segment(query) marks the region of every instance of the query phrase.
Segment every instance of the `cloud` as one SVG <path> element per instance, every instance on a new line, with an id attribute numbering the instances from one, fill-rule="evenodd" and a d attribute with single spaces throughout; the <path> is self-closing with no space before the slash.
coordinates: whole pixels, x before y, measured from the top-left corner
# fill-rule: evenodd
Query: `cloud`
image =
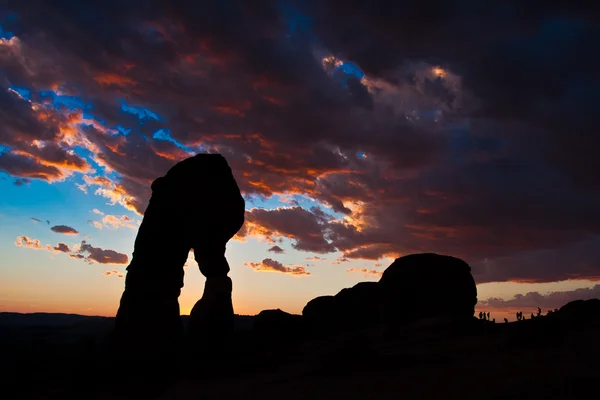
<path id="1" fill-rule="evenodd" d="M 134 224 L 132 219 L 126 215 L 120 215 L 122 216 L 114 215 L 104 215 L 102 219 L 102 223 L 104 226 L 111 227 L 115 229 L 122 227 L 125 227 L 133 229 L 137 228 Z"/>
<path id="2" fill-rule="evenodd" d="M 63 243 L 58 243 L 53 249 L 56 251 L 66 253 L 70 253 L 71 251 L 71 250 L 68 245 L 67 245 Z"/>
<path id="3" fill-rule="evenodd" d="M 272 272 L 277 272 L 300 276 L 303 275 L 308 276 L 311 272 L 307 272 L 304 267 L 300 266 L 294 266 L 288 267 L 277 261 L 269 258 L 267 258 L 258 263 L 250 262 L 243 264 L 257 271 Z"/>
<path id="4" fill-rule="evenodd" d="M 529 292 L 525 294 L 518 294 L 514 297 L 510 299 L 505 299 L 493 297 L 478 302 L 478 308 L 500 309 L 509 310 L 532 309 L 539 307 L 543 309 L 554 309 L 559 308 L 569 302 L 577 300 L 587 300 L 595 298 L 600 298 L 600 284 L 589 288 L 582 288 L 569 291 L 557 291 L 544 294 L 537 292 Z"/>
<path id="5" fill-rule="evenodd" d="M 105 271 L 103 275 L 106 277 L 113 276 L 120 278 L 123 278 L 124 276 L 124 274 L 119 271 L 115 270 L 111 270 L 109 271 Z"/>
<path id="6" fill-rule="evenodd" d="M 28 184 L 31 183 L 31 180 L 27 178 L 18 178 L 13 182 L 15 186 L 23 186 Z"/>
<path id="7" fill-rule="evenodd" d="M 244 226 L 238 235 L 240 236 L 249 235 L 256 235 L 265 237 L 271 241 L 278 237 L 286 237 L 293 240 L 292 247 L 297 250 L 304 251 L 309 251 L 317 253 L 326 253 L 335 251 L 335 249 L 323 236 L 323 224 L 313 213 L 300 207 L 293 207 L 289 208 L 278 208 L 274 210 L 268 210 L 255 208 L 247 212 L 245 217 L 246 221 Z"/>
<path id="8" fill-rule="evenodd" d="M 79 232 L 73 228 L 65 225 L 57 225 L 50 228 L 53 232 L 68 235 L 77 235 Z"/>
<path id="9" fill-rule="evenodd" d="M 105 227 L 115 229 L 121 228 L 123 227 L 132 229 L 136 229 L 140 225 L 141 221 L 137 220 L 137 221 L 126 215 L 106 215 L 102 213 L 102 217 L 101 221 L 88 220 L 88 223 L 95 227 L 97 229 L 102 229 Z M 97 215 L 101 212 L 95 209 L 94 209 Z"/>
<path id="10" fill-rule="evenodd" d="M 94 213 L 99 215 L 103 215 L 105 214 L 101 211 L 95 208 L 91 211 Z"/>
<path id="11" fill-rule="evenodd" d="M 366 268 L 351 268 L 346 270 L 346 272 L 353 273 L 359 273 L 363 275 L 365 277 L 379 277 L 382 275 L 383 271 L 372 269 L 370 270 Z"/>
<path id="12" fill-rule="evenodd" d="M 26 236 L 20 236 L 16 238 L 15 244 L 16 246 L 21 247 L 38 250 L 43 250 L 46 248 L 41 245 L 41 244 L 40 240 L 36 239 L 32 239 Z"/>
<path id="13" fill-rule="evenodd" d="M 87 254 L 86 259 L 90 261 L 102 264 L 127 264 L 129 259 L 127 255 L 108 249 L 104 249 L 90 245 L 86 241 L 82 241 L 78 253 L 83 254 Z"/>
<path id="14" fill-rule="evenodd" d="M 268 249 L 267 251 L 272 252 L 278 254 L 282 254 L 286 252 L 280 247 L 276 245 Z"/>
<path id="15" fill-rule="evenodd" d="M 387 7 L 361 0 L 345 5 L 342 19 L 338 2 L 308 0 L 287 8 L 265 3 L 251 9 L 243 2 L 230 1 L 228 7 L 188 4 L 176 8 L 161 2 L 144 9 L 124 3 L 116 14 L 103 3 L 96 12 L 106 16 L 101 30 L 88 14 L 66 2 L 12 2 L 19 19 L 7 28 L 17 36 L 0 40 L 0 145 L 11 149 L 0 154 L 0 169 L 19 179 L 63 180 L 70 176 L 83 177 L 82 189 L 142 215 L 150 195 L 149 184 L 177 161 L 195 152 L 219 152 L 227 156 L 245 196 L 302 195 L 323 206 L 326 212 L 304 207 L 249 211 L 246 229 L 237 236 L 256 235 L 272 241 L 290 239 L 295 250 L 321 254 L 341 251 L 343 259 L 376 259 L 430 250 L 462 257 L 472 265 L 479 282 L 513 280 L 542 282 L 555 279 L 597 279 L 598 252 L 593 245 L 600 235 L 599 182 L 594 172 L 600 168 L 598 122 L 595 112 L 600 86 L 593 47 L 600 37 L 596 11 L 577 2 L 568 8 L 550 5 L 541 10 L 529 2 L 488 2 L 475 8 L 464 2 L 405 3 Z"/>
<path id="16" fill-rule="evenodd" d="M 351 260 L 344 256 L 336 258 L 336 261 L 332 262 L 332 264 L 337 265 L 342 264 L 340 263 L 350 262 Z"/>
<path id="17" fill-rule="evenodd" d="M 37 223 L 41 222 L 42 221 L 36 218 L 31 217 L 30 220 Z"/>
<path id="18" fill-rule="evenodd" d="M 55 253 L 65 253 L 71 258 L 84 260 L 89 263 L 110 264 L 127 264 L 129 259 L 127 255 L 113 250 L 95 247 L 84 241 L 71 247 L 64 243 L 59 243 L 54 247 L 48 244 L 42 245 L 40 240 L 30 238 L 26 236 L 18 236 L 15 242 L 15 246 L 36 250 L 43 250 Z"/>
<path id="19" fill-rule="evenodd" d="M 0 154 L 0 170 L 8 173 L 11 175 L 21 177 L 21 183 L 26 179 L 35 178 L 50 181 L 54 181 L 63 178 L 63 175 L 57 167 L 44 165 L 40 163 L 32 157 L 8 153 Z"/>
<path id="20" fill-rule="evenodd" d="M 89 225 L 90 224 L 97 229 L 103 229 L 103 226 L 101 222 L 99 221 L 88 220 Z"/>
<path id="21" fill-rule="evenodd" d="M 319 261 L 326 260 L 325 258 L 317 256 L 312 256 L 314 257 L 306 257 L 305 260 L 308 261 Z"/>

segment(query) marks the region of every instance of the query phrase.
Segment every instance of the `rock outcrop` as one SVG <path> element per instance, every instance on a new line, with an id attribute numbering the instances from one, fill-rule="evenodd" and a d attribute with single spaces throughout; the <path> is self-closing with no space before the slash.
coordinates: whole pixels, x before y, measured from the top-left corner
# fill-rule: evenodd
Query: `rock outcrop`
<path id="1" fill-rule="evenodd" d="M 376 282 L 361 282 L 352 287 L 343 289 L 334 296 L 337 318 L 339 326 L 344 330 L 359 330 L 364 327 L 370 326 L 377 323 L 380 319 L 380 295 L 379 284 Z"/>
<path id="2" fill-rule="evenodd" d="M 342 290 L 334 296 L 321 296 L 309 301 L 303 310 L 302 314 L 308 328 L 314 336 L 320 336 L 326 334 L 344 331 L 360 330 L 361 328 L 375 324 L 380 320 L 380 307 L 378 284 L 375 282 L 361 282 L 351 288 L 346 288 Z"/>
<path id="3" fill-rule="evenodd" d="M 592 321 L 598 323 L 600 322 L 600 299 L 583 300 L 576 300 L 568 303 L 561 307 L 557 313 L 553 313 L 552 316 L 556 317 L 561 320 L 570 324 L 580 323 L 584 323 Z"/>
<path id="4" fill-rule="evenodd" d="M 303 337 L 303 323 L 302 316 L 288 313 L 278 308 L 273 310 L 263 310 L 254 317 L 254 331 L 258 338 L 265 339 L 271 341 L 286 340 L 291 340 Z"/>
<path id="5" fill-rule="evenodd" d="M 427 318 L 441 318 L 472 319 L 477 301 L 477 289 L 468 264 L 462 260 L 454 257 L 429 253 L 409 255 L 396 259 L 384 272 L 379 282 L 385 324 L 395 324 Z"/>
<path id="6" fill-rule="evenodd" d="M 309 301 L 302 312 L 310 331 L 315 336 L 333 332 L 354 331 L 378 325 L 396 326 L 419 320 L 436 320 L 440 321 L 471 320 L 474 314 L 474 308 L 477 302 L 477 289 L 468 264 L 458 258 L 430 253 L 407 255 L 397 259 L 385 270 L 379 282 L 361 282 L 351 288 L 344 289 L 334 296 L 322 296 Z"/>
<path id="7" fill-rule="evenodd" d="M 207 277 L 207 288 L 211 305 L 195 307 L 190 320 L 190 328 L 195 331 L 211 329 L 209 314 L 218 308 L 219 320 L 232 326 L 233 312 L 231 305 L 231 281 L 226 282 L 229 266 L 225 257 L 226 242 L 243 226 L 245 204 L 231 170 L 223 156 L 216 154 L 200 154 L 180 162 L 152 183 L 152 194 L 135 241 L 132 260 L 128 267 L 124 290 L 117 315 L 114 333 L 114 340 L 128 351 L 151 356 L 155 353 L 173 354 L 182 336 L 182 326 L 178 301 L 183 282 L 183 266 L 192 248 L 202 274 Z M 219 327 L 217 331 L 229 330 L 229 327 Z"/>
<path id="8" fill-rule="evenodd" d="M 331 295 L 317 297 L 309 301 L 302 310 L 302 316 L 309 332 L 313 336 L 320 336 L 328 334 L 335 330 L 338 326 L 337 319 L 337 310 L 335 306 L 335 297 Z"/>

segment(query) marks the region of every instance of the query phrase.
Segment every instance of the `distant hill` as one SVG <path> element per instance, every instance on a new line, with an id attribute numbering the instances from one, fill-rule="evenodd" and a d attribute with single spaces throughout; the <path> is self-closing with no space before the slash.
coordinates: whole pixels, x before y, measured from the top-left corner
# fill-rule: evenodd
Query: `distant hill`
<path id="1" fill-rule="evenodd" d="M 113 327 L 115 317 L 89 316 L 75 314 L 53 313 L 27 313 L 1 312 L 0 317 L 0 341 L 7 340 L 21 342 L 31 340 L 35 337 L 42 338 L 47 342 L 67 342 L 83 337 L 100 339 L 105 337 Z M 252 330 L 254 316 L 242 316 L 236 315 L 235 322 L 237 331 L 243 331 Z M 185 325 L 189 316 L 181 316 Z"/>

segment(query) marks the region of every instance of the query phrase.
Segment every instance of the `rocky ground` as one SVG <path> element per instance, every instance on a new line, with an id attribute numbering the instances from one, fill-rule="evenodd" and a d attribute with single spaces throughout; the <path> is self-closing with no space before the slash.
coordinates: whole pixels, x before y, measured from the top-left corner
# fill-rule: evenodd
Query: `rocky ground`
<path id="1" fill-rule="evenodd" d="M 448 328 L 438 322 L 412 324 L 392 333 L 381 329 L 372 329 L 307 340 L 288 340 L 284 337 L 262 337 L 252 330 L 252 318 L 238 317 L 238 333 L 231 353 L 210 361 L 191 358 L 185 354 L 176 381 L 164 386 L 153 380 L 126 389 L 123 385 L 136 375 L 136 371 L 117 372 L 117 367 L 103 363 L 103 340 L 111 327 L 112 319 L 69 316 L 41 316 L 0 314 L 0 348 L 6 371 L 2 376 L 3 388 L 15 398 L 60 399 L 79 397 L 90 399 L 153 398 L 162 399 L 292 399 L 321 398 L 325 399 L 440 398 L 514 399 L 523 398 L 593 398 L 600 375 L 599 359 L 600 353 L 600 318 L 579 315 L 573 318 L 553 316 L 505 324 L 493 324 L 475 320 L 467 326 Z"/>

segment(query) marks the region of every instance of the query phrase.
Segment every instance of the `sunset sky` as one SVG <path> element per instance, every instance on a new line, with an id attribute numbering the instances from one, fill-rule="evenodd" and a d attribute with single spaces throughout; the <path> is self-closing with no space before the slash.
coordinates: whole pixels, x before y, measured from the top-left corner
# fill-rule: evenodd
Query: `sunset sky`
<path id="1" fill-rule="evenodd" d="M 246 224 L 227 248 L 234 288 L 234 311 L 250 315 L 272 307 L 299 314 L 308 300 L 366 280 L 376 280 L 395 257 L 416 252 L 434 252 L 458 256 L 470 264 L 480 292 L 478 310 L 488 310 L 499 318 L 523 310 L 556 308 L 573 299 L 600 297 L 600 121 L 594 108 L 600 103 L 597 44 L 600 39 L 597 17 L 576 1 L 564 7 L 539 1 L 464 0 L 395 2 L 314 0 L 250 1 L 232 0 L 56 1 L 1 1 L 0 16 L 0 311 L 76 313 L 94 315 L 115 315 L 135 237 L 149 197 L 149 185 L 178 161 L 200 152 L 221 153 L 227 158 L 247 202 Z M 190 257 L 180 304 L 186 314 L 202 293 L 204 279 Z"/>

